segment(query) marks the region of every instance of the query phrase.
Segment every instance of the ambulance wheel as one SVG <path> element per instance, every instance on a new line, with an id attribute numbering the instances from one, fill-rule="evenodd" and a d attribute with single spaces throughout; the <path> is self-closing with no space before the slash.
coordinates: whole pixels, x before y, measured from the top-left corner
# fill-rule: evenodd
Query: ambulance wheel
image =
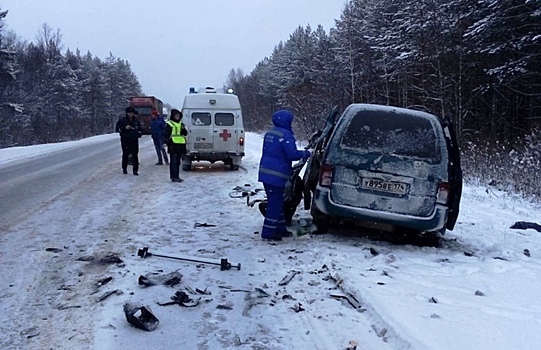
<path id="1" fill-rule="evenodd" d="M 184 156 L 181 158 L 182 170 L 185 171 L 189 171 L 191 170 L 192 158 L 189 156 Z"/>

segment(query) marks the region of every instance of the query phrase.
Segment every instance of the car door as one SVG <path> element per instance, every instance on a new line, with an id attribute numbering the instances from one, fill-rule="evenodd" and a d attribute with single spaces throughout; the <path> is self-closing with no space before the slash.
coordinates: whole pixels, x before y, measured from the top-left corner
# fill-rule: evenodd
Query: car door
<path id="1" fill-rule="evenodd" d="M 213 152 L 213 130 L 211 113 L 206 111 L 195 111 L 190 113 L 190 124 L 188 137 L 189 147 L 189 151 L 201 153 Z"/>
<path id="2" fill-rule="evenodd" d="M 338 106 L 335 106 L 330 112 L 328 116 L 323 130 L 314 134 L 309 143 L 308 148 L 312 149 L 313 154 L 308 160 L 307 168 L 304 174 L 303 180 L 304 182 L 304 205 L 305 209 L 310 209 L 311 201 L 311 195 L 315 189 L 318 179 L 322 156 L 326 148 L 327 144 L 336 124 L 338 112 Z"/>
<path id="3" fill-rule="evenodd" d="M 450 188 L 449 201 L 449 211 L 446 228 L 450 230 L 453 230 L 459 214 L 459 207 L 462 193 L 463 179 L 460 160 L 460 154 L 454 129 L 448 121 L 442 122 L 442 126 L 446 139 L 448 153 L 449 165 L 448 163 Z"/>
<path id="4" fill-rule="evenodd" d="M 214 127 L 213 138 L 214 148 L 215 152 L 220 153 L 226 153 L 230 151 L 237 152 L 237 141 L 238 137 L 235 122 L 236 119 L 234 113 L 230 111 L 215 111 L 214 114 Z"/>

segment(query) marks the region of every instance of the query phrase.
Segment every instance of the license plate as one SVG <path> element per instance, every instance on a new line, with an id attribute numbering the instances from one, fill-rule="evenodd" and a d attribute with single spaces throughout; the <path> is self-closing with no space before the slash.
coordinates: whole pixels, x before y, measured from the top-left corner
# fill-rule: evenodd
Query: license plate
<path id="1" fill-rule="evenodd" d="M 194 148 L 196 149 L 213 148 L 213 144 L 211 143 L 194 143 Z"/>
<path id="2" fill-rule="evenodd" d="M 406 193 L 407 189 L 407 185 L 403 183 L 397 182 L 391 182 L 379 180 L 378 179 L 362 178 L 361 181 L 361 188 L 364 189 L 376 190 L 379 191 L 402 195 Z"/>

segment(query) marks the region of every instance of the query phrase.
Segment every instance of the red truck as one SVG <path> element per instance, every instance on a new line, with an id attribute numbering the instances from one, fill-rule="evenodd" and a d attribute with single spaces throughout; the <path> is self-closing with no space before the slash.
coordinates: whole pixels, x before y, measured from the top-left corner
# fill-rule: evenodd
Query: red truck
<path id="1" fill-rule="evenodd" d="M 130 97 L 129 102 L 129 106 L 134 108 L 138 112 L 138 116 L 141 126 L 143 134 L 151 134 L 150 126 L 151 120 L 151 113 L 153 109 L 157 111 L 160 116 L 163 110 L 163 102 L 159 99 L 153 96 L 138 96 L 136 97 Z"/>

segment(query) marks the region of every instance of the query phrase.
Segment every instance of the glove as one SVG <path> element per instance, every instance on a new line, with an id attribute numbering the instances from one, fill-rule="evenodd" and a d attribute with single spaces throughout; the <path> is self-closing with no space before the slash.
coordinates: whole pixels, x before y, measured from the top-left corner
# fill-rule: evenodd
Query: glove
<path id="1" fill-rule="evenodd" d="M 304 151 L 303 160 L 306 160 L 311 157 L 311 152 L 308 150 L 306 150 Z"/>

